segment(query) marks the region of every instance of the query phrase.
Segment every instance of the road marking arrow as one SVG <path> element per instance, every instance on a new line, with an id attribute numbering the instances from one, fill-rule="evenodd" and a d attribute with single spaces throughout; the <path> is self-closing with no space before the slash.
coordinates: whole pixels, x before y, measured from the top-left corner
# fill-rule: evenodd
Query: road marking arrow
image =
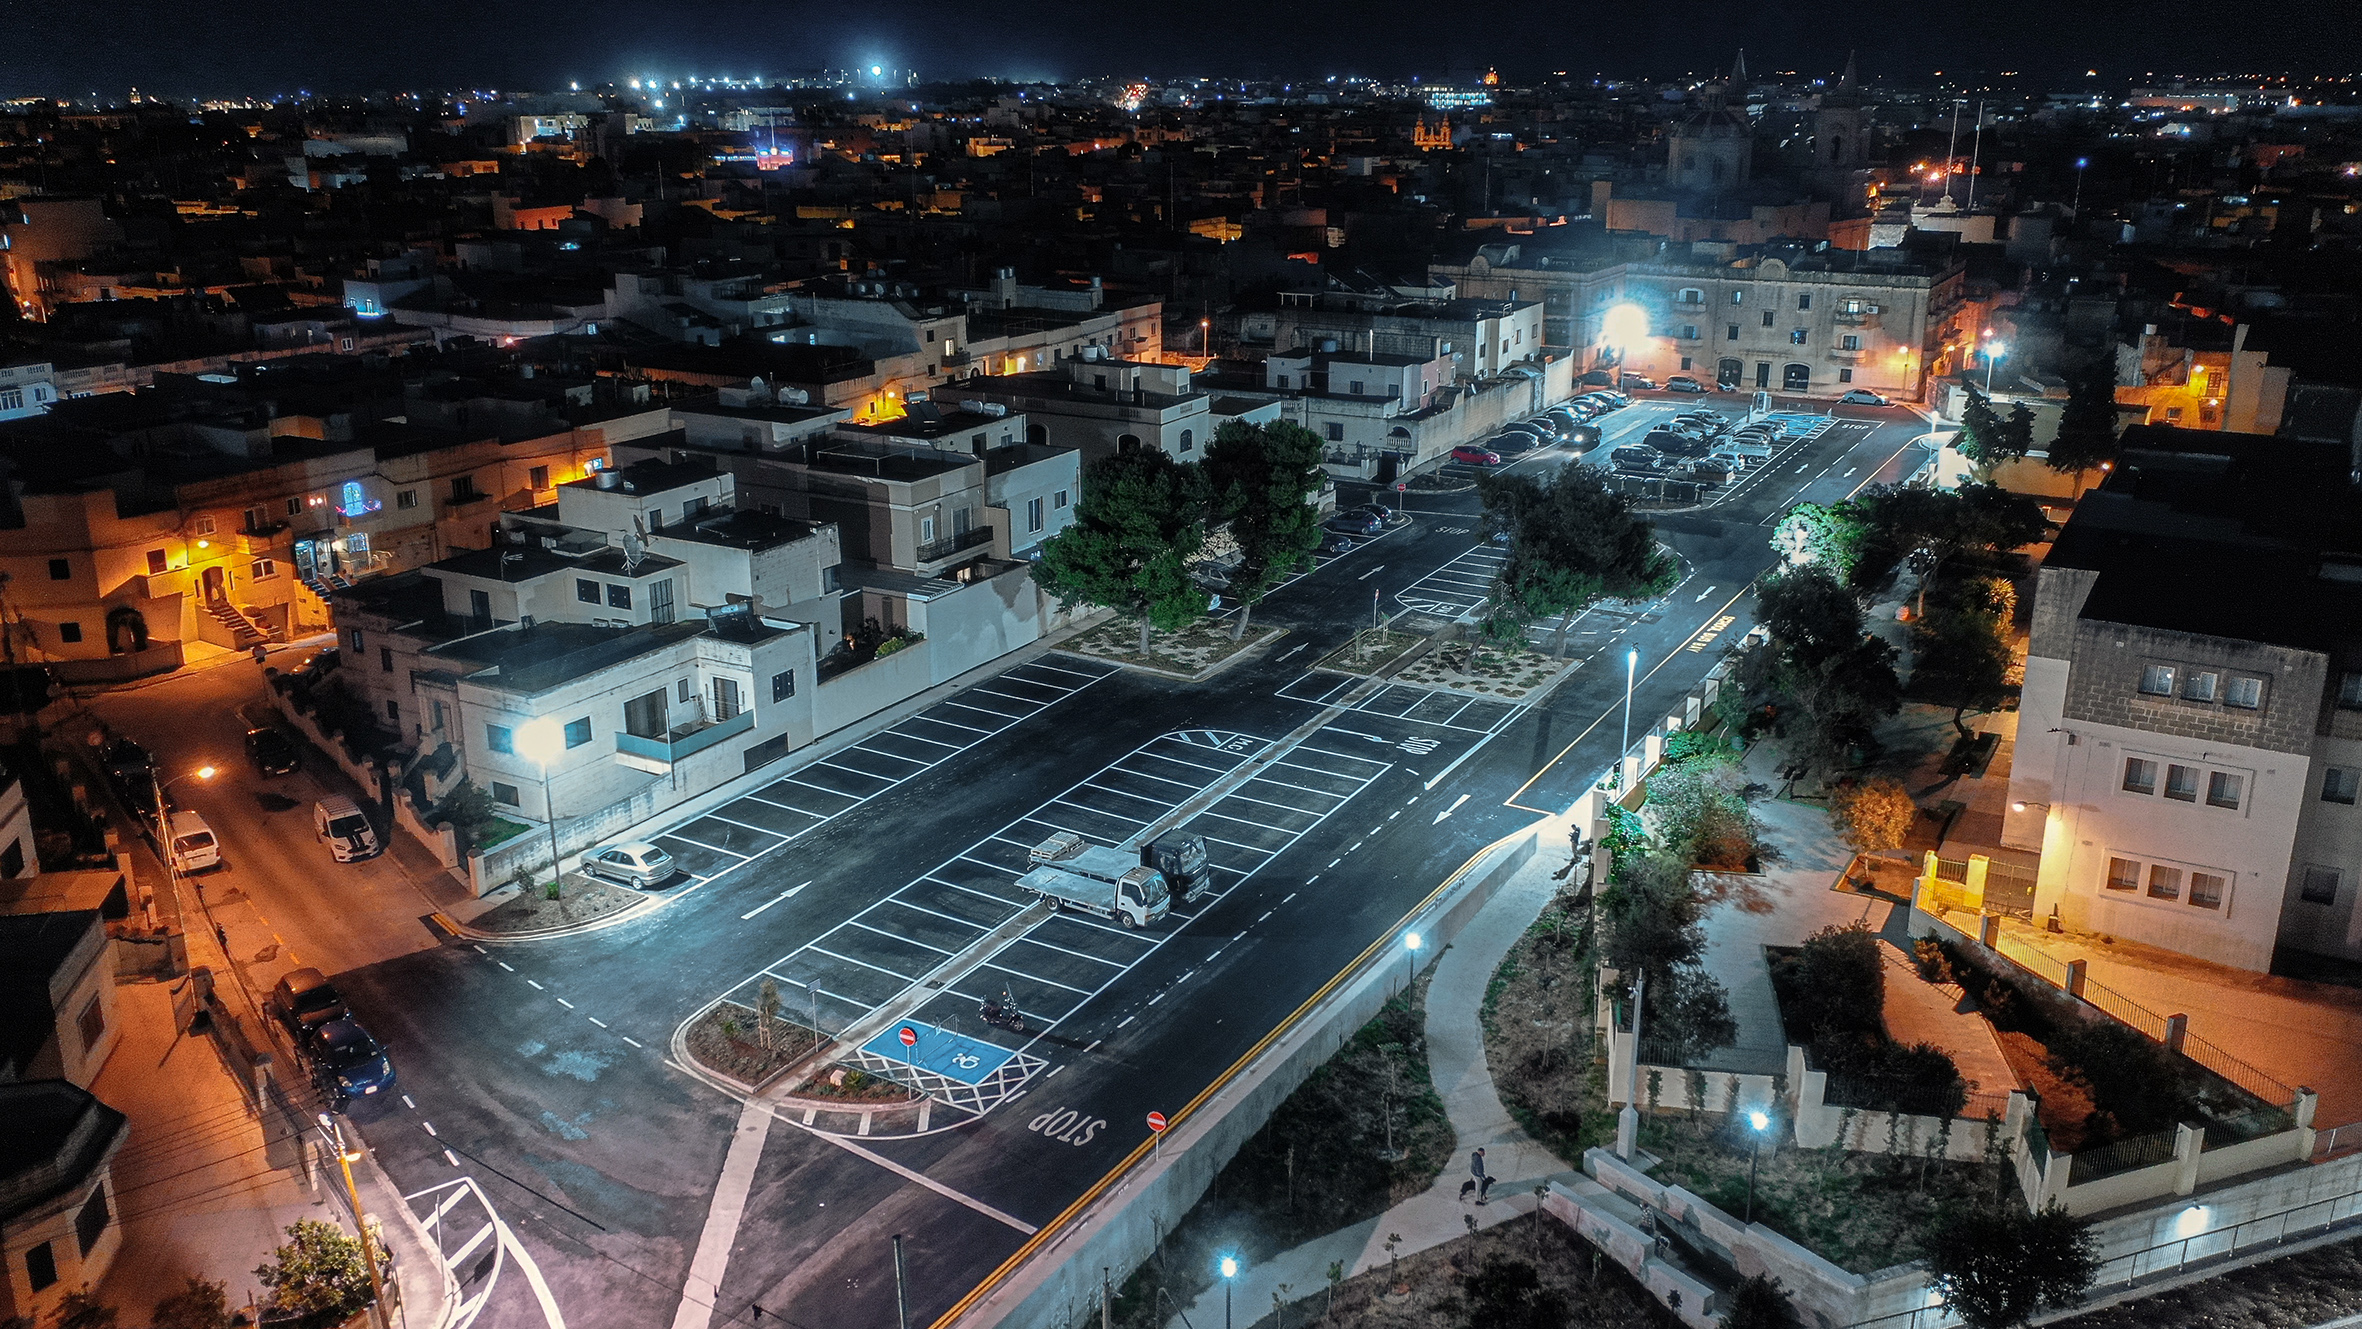
<path id="1" fill-rule="evenodd" d="M 1463 794 L 1448 808 L 1438 813 L 1431 824 L 1437 824 L 1452 815 L 1458 807 L 1469 801 L 1471 795 Z"/>

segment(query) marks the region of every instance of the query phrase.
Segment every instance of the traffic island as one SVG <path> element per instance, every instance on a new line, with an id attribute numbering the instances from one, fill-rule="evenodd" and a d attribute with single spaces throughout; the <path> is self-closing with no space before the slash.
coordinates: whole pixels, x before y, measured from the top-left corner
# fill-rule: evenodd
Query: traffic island
<path id="1" fill-rule="evenodd" d="M 794 1065 L 819 1060 L 836 1046 L 806 1025 L 774 1016 L 766 1023 L 754 1008 L 731 1002 L 719 1002 L 699 1015 L 689 1026 L 685 1038 L 687 1054 L 705 1070 L 752 1090 L 769 1082 Z"/>
<path id="2" fill-rule="evenodd" d="M 461 922 L 463 930 L 473 935 L 513 940 L 550 934 L 652 903 L 652 896 L 577 874 L 568 874 L 557 898 L 548 897 L 547 882 L 506 887 L 486 897 L 488 901 L 506 895 L 489 909 Z"/>
<path id="3" fill-rule="evenodd" d="M 1200 681 L 1278 639 L 1285 631 L 1277 628 L 1251 630 L 1243 640 L 1233 641 L 1228 626 L 1207 619 L 1175 632 L 1150 631 L 1148 651 L 1139 650 L 1139 619 L 1118 617 L 1063 642 L 1060 650 L 1186 681 Z"/>
<path id="4" fill-rule="evenodd" d="M 1377 677 L 1399 667 L 1434 639 L 1429 635 L 1387 627 L 1362 630 L 1313 665 L 1312 669 L 1363 677 Z"/>
<path id="5" fill-rule="evenodd" d="M 1505 648 L 1486 641 L 1447 642 L 1405 664 L 1395 677 L 1398 682 L 1421 687 L 1466 693 L 1513 702 L 1523 701 L 1541 692 L 1571 667 L 1566 661 L 1525 647 Z"/>

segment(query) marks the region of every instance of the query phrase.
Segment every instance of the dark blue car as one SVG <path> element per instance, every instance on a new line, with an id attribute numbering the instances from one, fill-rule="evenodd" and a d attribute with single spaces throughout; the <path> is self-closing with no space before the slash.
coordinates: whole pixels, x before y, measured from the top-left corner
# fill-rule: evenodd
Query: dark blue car
<path id="1" fill-rule="evenodd" d="M 391 1093 L 398 1079 L 387 1051 L 355 1020 L 349 1017 L 320 1024 L 307 1033 L 303 1047 L 324 1092 L 339 1100 Z"/>

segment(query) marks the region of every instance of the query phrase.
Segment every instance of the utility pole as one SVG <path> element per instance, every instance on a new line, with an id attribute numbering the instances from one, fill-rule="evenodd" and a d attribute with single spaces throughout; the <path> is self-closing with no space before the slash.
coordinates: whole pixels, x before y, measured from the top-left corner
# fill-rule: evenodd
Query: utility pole
<path id="1" fill-rule="evenodd" d="M 1642 1008 L 1645 986 L 1645 972 L 1636 975 L 1632 989 L 1631 1050 L 1627 1060 L 1628 1079 L 1626 1104 L 1619 1114 L 1616 1152 L 1620 1158 L 1631 1159 L 1637 1145 L 1640 1045 Z"/>
<path id="2" fill-rule="evenodd" d="M 1952 119 L 1945 164 L 1944 197 L 1948 201 L 1951 195 L 1952 179 L 1956 157 L 1958 111 L 1966 99 L 1954 98 L 1952 108 Z"/>
<path id="3" fill-rule="evenodd" d="M 1975 124 L 1972 131 L 1972 162 L 1967 185 L 1967 197 L 1966 210 L 1973 211 L 1976 180 L 1981 160 L 1981 131 L 1984 112 L 1984 103 L 1981 98 L 1977 105 Z"/>
<path id="4" fill-rule="evenodd" d="M 323 1131 L 336 1151 L 363 1250 L 372 1293 L 372 1320 L 378 1329 L 390 1329 L 377 1251 L 362 1207 L 351 1165 L 360 1155 L 346 1147 L 339 1124 L 331 1114 L 321 1113 L 318 1118 Z"/>

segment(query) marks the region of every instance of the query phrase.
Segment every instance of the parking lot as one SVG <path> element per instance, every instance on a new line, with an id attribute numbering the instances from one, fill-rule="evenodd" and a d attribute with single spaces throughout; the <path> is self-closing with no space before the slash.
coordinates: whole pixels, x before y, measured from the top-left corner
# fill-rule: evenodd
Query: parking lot
<path id="1" fill-rule="evenodd" d="M 1027 663 L 963 691 L 894 726 L 726 804 L 648 838 L 671 853 L 687 881 L 703 883 L 792 842 L 812 830 L 1014 726 L 1114 672 L 1114 666 L 1060 655 Z"/>
<path id="2" fill-rule="evenodd" d="M 788 1010 L 837 1034 L 1035 903 L 1015 883 L 1030 867 L 1030 848 L 1059 831 L 1072 831 L 1111 847 L 1137 836 L 1265 751 L 1267 740 L 1219 731 L 1192 730 L 1163 735 L 1134 750 L 733 986 L 727 998 L 749 1004 L 765 978 L 779 982 Z M 971 1041 L 1028 1050 L 1209 907 L 1342 807 L 1395 765 L 1385 748 L 1361 754 L 1330 743 L 1322 732 L 1284 754 L 1186 820 L 1182 828 L 1205 837 L 1216 894 L 1174 909 L 1167 921 L 1136 931 L 1069 912 L 1051 915 L 913 1013 L 913 1019 Z M 1005 991 L 1027 1018 L 1028 1035 L 1016 1035 L 984 1027 L 977 1005 Z M 971 1099 L 952 1106 L 990 1110 Z"/>

